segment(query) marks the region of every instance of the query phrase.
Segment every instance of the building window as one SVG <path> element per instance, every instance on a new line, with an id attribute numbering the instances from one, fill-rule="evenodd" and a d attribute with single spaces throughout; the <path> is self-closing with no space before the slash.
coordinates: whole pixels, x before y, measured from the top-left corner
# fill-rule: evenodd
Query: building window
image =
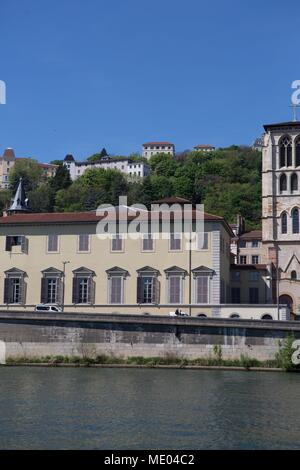
<path id="1" fill-rule="evenodd" d="M 258 264 L 259 262 L 259 256 L 257 255 L 252 255 L 252 264 Z"/>
<path id="2" fill-rule="evenodd" d="M 137 304 L 158 304 L 160 295 L 160 286 L 159 281 L 157 277 L 159 273 L 158 271 L 152 268 L 146 267 L 138 270 L 137 289 Z"/>
<path id="3" fill-rule="evenodd" d="M 196 293 L 196 297 L 195 302 L 198 304 L 208 304 L 209 302 L 209 276 L 205 275 L 200 275 L 196 277 L 195 281 Z"/>
<path id="4" fill-rule="evenodd" d="M 294 234 L 299 233 L 299 212 L 298 208 L 294 208 L 292 212 L 292 231 Z"/>
<path id="5" fill-rule="evenodd" d="M 259 273 L 256 271 L 250 271 L 249 274 L 249 280 L 252 282 L 257 282 L 259 279 Z"/>
<path id="6" fill-rule="evenodd" d="M 249 301 L 251 304 L 255 304 L 259 303 L 259 289 L 256 287 L 253 287 L 249 288 Z"/>
<path id="7" fill-rule="evenodd" d="M 297 191 L 298 189 L 298 179 L 297 174 L 293 173 L 291 176 L 291 192 Z"/>
<path id="8" fill-rule="evenodd" d="M 144 234 L 142 240 L 142 251 L 153 251 L 154 249 L 154 242 L 153 238 L 151 234 Z"/>
<path id="9" fill-rule="evenodd" d="M 88 234 L 80 234 L 78 237 L 78 251 L 81 252 L 89 252 L 90 250 L 90 235 Z"/>
<path id="10" fill-rule="evenodd" d="M 42 272 L 43 276 L 41 283 L 41 303 L 62 304 L 63 300 L 62 299 L 62 280 L 63 272 L 57 269 L 53 268 L 48 268 Z"/>
<path id="11" fill-rule="evenodd" d="M 108 278 L 108 300 L 109 304 L 123 304 L 125 295 L 125 278 L 129 275 L 128 271 L 118 267 L 114 267 L 106 271 Z"/>
<path id="12" fill-rule="evenodd" d="M 58 235 L 54 234 L 50 234 L 49 236 L 48 234 L 47 251 L 50 252 L 58 252 Z"/>
<path id="13" fill-rule="evenodd" d="M 168 303 L 173 304 L 180 304 L 182 301 L 182 277 L 178 275 L 170 275 L 168 281 Z"/>
<path id="14" fill-rule="evenodd" d="M 281 232 L 282 234 L 286 234 L 287 232 L 287 214 L 284 212 L 281 216 Z"/>
<path id="15" fill-rule="evenodd" d="M 239 243 L 239 247 L 241 248 L 245 248 L 246 246 L 246 241 L 244 240 L 240 240 Z"/>
<path id="16" fill-rule="evenodd" d="M 179 233 L 171 233 L 170 236 L 170 251 L 180 251 L 181 249 L 181 234 Z"/>
<path id="17" fill-rule="evenodd" d="M 72 304 L 94 304 L 95 287 L 93 277 L 95 274 L 94 272 L 86 268 L 80 268 L 77 270 L 73 271 L 74 275 L 73 282 L 73 287 Z"/>
<path id="18" fill-rule="evenodd" d="M 234 303 L 238 303 L 239 305 L 240 301 L 240 288 L 234 287 L 232 287 L 231 290 L 231 302 Z"/>
<path id="19" fill-rule="evenodd" d="M 247 264 L 247 257 L 246 255 L 242 255 L 241 257 L 240 255 L 240 264 Z"/>
<path id="20" fill-rule="evenodd" d="M 27 253 L 28 251 L 28 241 L 26 237 L 24 236 L 7 236 L 6 239 L 6 245 L 5 249 L 6 251 Z"/>
<path id="21" fill-rule="evenodd" d="M 295 143 L 296 162 L 296 165 L 297 167 L 300 166 L 300 138 L 298 137 Z"/>
<path id="22" fill-rule="evenodd" d="M 253 240 L 252 243 L 252 248 L 254 248 L 258 247 L 259 243 L 258 240 Z"/>
<path id="23" fill-rule="evenodd" d="M 112 251 L 119 251 L 117 252 L 123 251 L 123 238 L 121 234 L 117 234 L 112 237 L 112 243 L 111 248 L 112 246 Z"/>
<path id="24" fill-rule="evenodd" d="M 240 281 L 240 271 L 235 271 L 235 270 L 231 272 L 231 280 L 234 281 Z"/>
<path id="25" fill-rule="evenodd" d="M 18 269 L 14 268 L 5 272 L 6 277 L 4 281 L 4 304 L 25 304 L 25 296 L 26 286 L 24 280 L 26 273 Z"/>
<path id="26" fill-rule="evenodd" d="M 280 167 L 289 166 L 293 165 L 292 164 L 292 142 L 290 137 L 289 136 L 285 136 L 281 138 L 279 145 L 280 163 Z"/>
<path id="27" fill-rule="evenodd" d="M 198 233 L 198 250 L 207 250 L 208 248 L 208 233 L 206 232 L 202 232 L 204 233 Z"/>
<path id="28" fill-rule="evenodd" d="M 294 269 L 292 272 L 291 270 L 291 280 L 297 280 L 297 273 Z"/>
<path id="29" fill-rule="evenodd" d="M 286 191 L 287 189 L 287 178 L 285 174 L 282 174 L 280 177 L 280 189 L 281 193 L 282 191 Z"/>

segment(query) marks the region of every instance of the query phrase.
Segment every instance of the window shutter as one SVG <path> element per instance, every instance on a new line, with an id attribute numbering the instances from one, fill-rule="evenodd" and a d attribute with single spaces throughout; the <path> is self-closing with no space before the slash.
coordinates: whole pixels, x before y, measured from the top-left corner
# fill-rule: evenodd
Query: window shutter
<path id="1" fill-rule="evenodd" d="M 24 253 L 28 253 L 28 239 L 24 236 L 22 236 L 21 239 L 21 251 Z"/>
<path id="2" fill-rule="evenodd" d="M 6 238 L 6 246 L 5 250 L 7 251 L 11 251 L 11 238 L 12 237 L 8 236 Z"/>
<path id="3" fill-rule="evenodd" d="M 87 302 L 90 304 L 94 304 L 95 302 L 95 284 L 91 275 L 90 278 L 88 280 L 88 287 L 87 298 Z"/>
<path id="4" fill-rule="evenodd" d="M 27 286 L 25 282 L 23 276 L 20 280 L 20 304 L 25 305 L 26 303 L 26 290 Z"/>
<path id="5" fill-rule="evenodd" d="M 156 276 L 153 280 L 153 295 L 152 302 L 156 304 L 159 304 L 160 300 L 160 283 L 157 277 Z"/>
<path id="6" fill-rule="evenodd" d="M 79 301 L 79 279 L 75 277 L 73 279 L 73 285 L 72 298 L 72 302 L 73 304 L 77 304 Z"/>
<path id="7" fill-rule="evenodd" d="M 41 280 L 41 303 L 47 303 L 47 278 L 43 277 Z"/>
<path id="8" fill-rule="evenodd" d="M 139 304 L 143 303 L 143 282 L 142 277 L 138 277 L 137 280 L 137 303 Z"/>
<path id="9" fill-rule="evenodd" d="M 56 299 L 56 303 L 59 303 L 57 304 L 62 305 L 63 301 L 63 283 L 61 278 L 59 276 L 57 279 L 57 284 Z"/>
<path id="10" fill-rule="evenodd" d="M 10 294 L 9 296 L 10 288 L 10 279 L 8 278 L 7 277 L 4 281 L 4 304 L 9 304 L 10 302 Z"/>

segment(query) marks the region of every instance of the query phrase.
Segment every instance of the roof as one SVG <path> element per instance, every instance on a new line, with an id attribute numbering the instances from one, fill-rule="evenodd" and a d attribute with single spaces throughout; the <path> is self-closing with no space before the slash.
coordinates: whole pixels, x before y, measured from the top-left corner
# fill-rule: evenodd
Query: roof
<path id="1" fill-rule="evenodd" d="M 72 162 L 75 161 L 73 155 L 71 154 L 67 154 L 64 159 L 64 161 L 68 162 Z"/>
<path id="2" fill-rule="evenodd" d="M 201 148 L 205 149 L 210 148 L 210 149 L 214 149 L 215 147 L 209 144 L 199 144 L 197 145 L 193 148 L 197 148 L 201 149 Z"/>
<path id="3" fill-rule="evenodd" d="M 109 220 L 109 212 L 104 210 L 103 211 L 102 215 L 97 215 L 96 211 L 82 212 L 42 213 L 24 213 L 4 216 L 0 218 L 0 226 L 13 225 L 39 225 L 58 224 L 58 225 L 87 223 L 88 224 L 95 224 L 103 219 Z M 233 235 L 231 230 L 225 219 L 219 216 L 207 213 L 204 213 L 204 220 L 208 222 L 213 221 L 223 222 L 231 235 Z M 143 217 L 148 220 L 151 211 L 147 212 L 140 212 L 130 215 L 128 215 L 127 220 L 131 221 L 138 217 L 140 221 Z M 154 219 L 158 217 L 162 219 L 162 212 L 152 211 L 152 215 Z M 194 208 L 192 212 L 194 218 L 196 218 L 196 211 Z M 173 213 L 170 218 L 176 218 L 176 213 Z M 112 214 L 112 218 L 114 221 L 114 211 Z M 121 214 L 120 221 L 124 220 Z M 180 211 L 180 217 L 182 217 L 182 211 Z M 125 212 L 125 221 L 126 219 L 127 212 Z"/>
<path id="4" fill-rule="evenodd" d="M 148 142 L 143 144 L 143 146 L 149 145 L 153 145 L 166 146 L 166 145 L 170 146 L 174 146 L 174 144 L 166 141 L 163 141 L 159 142 Z"/>
<path id="5" fill-rule="evenodd" d="M 239 239 L 245 240 L 262 239 L 262 231 L 260 230 L 251 230 L 253 231 L 246 232 L 239 236 Z"/>
<path id="6" fill-rule="evenodd" d="M 11 148 L 6 148 L 3 154 L 3 158 L 5 158 L 9 160 L 13 160 L 15 158 L 15 154 L 13 149 Z"/>
<path id="7" fill-rule="evenodd" d="M 13 201 L 11 205 L 7 211 L 8 213 L 13 212 L 17 212 L 26 213 L 30 211 L 27 205 L 27 201 L 22 181 L 22 178 L 20 178 L 18 187 L 15 194 Z"/>
<path id="8" fill-rule="evenodd" d="M 161 199 L 153 201 L 154 204 L 192 204 L 190 203 L 192 202 L 187 199 L 180 197 L 175 196 L 173 197 L 168 197 Z"/>
<path id="9" fill-rule="evenodd" d="M 265 264 L 231 264 L 230 268 L 232 269 L 243 270 L 267 270 L 267 265 Z"/>
<path id="10" fill-rule="evenodd" d="M 270 130 L 268 129 L 281 128 L 300 127 L 300 121 L 288 121 L 286 122 L 274 123 L 270 124 L 266 124 L 263 126 L 265 130 L 266 131 Z"/>

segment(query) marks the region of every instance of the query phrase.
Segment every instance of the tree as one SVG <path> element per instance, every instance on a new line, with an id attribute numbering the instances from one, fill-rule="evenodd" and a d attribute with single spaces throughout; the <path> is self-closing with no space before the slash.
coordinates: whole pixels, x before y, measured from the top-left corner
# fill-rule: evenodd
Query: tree
<path id="1" fill-rule="evenodd" d="M 51 188 L 49 184 L 45 183 L 36 189 L 31 191 L 27 194 L 29 202 L 29 206 L 32 211 L 37 212 L 52 212 L 54 209 L 55 195 L 55 191 Z"/>
<path id="2" fill-rule="evenodd" d="M 13 194 L 16 192 L 19 182 L 20 178 L 22 178 L 24 188 L 26 192 L 32 191 L 38 187 L 42 183 L 43 179 L 43 171 L 38 162 L 32 159 L 24 159 L 20 160 L 17 160 L 13 168 L 9 174 L 9 182 L 10 188 Z"/>
<path id="3" fill-rule="evenodd" d="M 49 185 L 55 192 L 61 189 L 65 189 L 69 187 L 72 183 L 72 182 L 68 168 L 64 165 L 62 164 L 58 166 L 55 176 L 53 177 L 49 180 Z"/>

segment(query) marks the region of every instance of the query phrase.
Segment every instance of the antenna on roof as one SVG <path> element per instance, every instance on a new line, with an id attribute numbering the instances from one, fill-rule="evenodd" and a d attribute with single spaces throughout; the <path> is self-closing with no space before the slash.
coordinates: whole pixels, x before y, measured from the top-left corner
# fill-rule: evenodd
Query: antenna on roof
<path id="1" fill-rule="evenodd" d="M 292 109 L 293 117 L 293 121 L 298 121 L 297 114 L 297 109 L 298 107 L 299 109 L 300 105 L 292 103 L 290 106 Z"/>

